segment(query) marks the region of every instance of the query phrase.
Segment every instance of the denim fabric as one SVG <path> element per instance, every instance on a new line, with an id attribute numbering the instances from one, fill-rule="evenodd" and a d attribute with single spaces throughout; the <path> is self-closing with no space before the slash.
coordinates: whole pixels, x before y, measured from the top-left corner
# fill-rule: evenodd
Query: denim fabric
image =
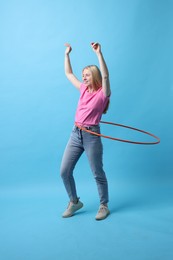
<path id="1" fill-rule="evenodd" d="M 103 153 L 103 148 L 102 143 L 100 137 L 81 130 L 76 126 L 74 126 L 69 140 L 65 149 L 64 154 L 62 160 L 61 167 L 60 171 L 63 182 L 71 202 L 76 202 L 78 199 L 75 182 L 73 175 L 73 171 L 77 162 L 84 151 L 85 151 L 90 164 L 90 166 L 97 184 L 100 201 L 100 203 L 104 204 L 108 203 L 108 185 L 106 176 L 103 167 L 102 159 Z M 88 129 L 94 132 L 100 133 L 100 129 L 99 125 L 96 126 L 88 127 Z"/>

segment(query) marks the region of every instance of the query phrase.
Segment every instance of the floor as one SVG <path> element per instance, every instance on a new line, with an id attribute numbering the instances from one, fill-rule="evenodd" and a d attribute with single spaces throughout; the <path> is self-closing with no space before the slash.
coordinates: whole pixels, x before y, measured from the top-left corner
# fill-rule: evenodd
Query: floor
<path id="1" fill-rule="evenodd" d="M 135 183 L 116 181 L 110 183 L 110 201 L 109 205 L 111 214 L 106 220 L 100 221 L 95 221 L 95 215 L 99 206 L 96 192 L 95 184 L 83 182 L 79 182 L 81 200 L 84 202 L 84 207 L 74 216 L 65 220 L 60 216 L 67 206 L 68 200 L 61 182 L 43 183 L 33 185 L 20 185 L 1 189 L 0 193 L 1 197 L 0 232 L 0 260 L 64 260 L 68 259 L 79 260 L 101 260 L 105 259 L 114 260 L 173 260 L 173 194 L 171 185 L 159 185 Z"/>

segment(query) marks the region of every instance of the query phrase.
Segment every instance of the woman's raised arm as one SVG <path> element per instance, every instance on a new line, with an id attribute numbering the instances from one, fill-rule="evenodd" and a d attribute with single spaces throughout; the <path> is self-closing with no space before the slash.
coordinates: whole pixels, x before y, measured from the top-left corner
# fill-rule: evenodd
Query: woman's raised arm
<path id="1" fill-rule="evenodd" d="M 98 43 L 91 43 L 91 46 L 93 50 L 96 54 L 98 58 L 100 69 L 102 77 L 102 88 L 105 95 L 106 96 L 110 96 L 111 92 L 110 87 L 109 74 L 107 66 L 102 53 L 101 50 L 101 45 Z"/>
<path id="2" fill-rule="evenodd" d="M 72 50 L 71 46 L 69 45 L 71 44 L 66 43 L 65 46 L 66 46 L 65 55 L 65 59 L 64 64 L 65 74 L 68 79 L 75 87 L 79 89 L 81 84 L 81 83 L 76 77 L 73 73 L 73 72 L 70 60 L 70 55 L 69 55 Z"/>

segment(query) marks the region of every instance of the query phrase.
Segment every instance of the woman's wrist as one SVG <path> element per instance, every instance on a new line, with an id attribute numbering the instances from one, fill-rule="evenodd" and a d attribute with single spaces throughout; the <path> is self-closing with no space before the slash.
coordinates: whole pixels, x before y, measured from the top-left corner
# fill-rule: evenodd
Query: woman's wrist
<path id="1" fill-rule="evenodd" d="M 99 56 L 102 56 L 102 52 L 100 51 L 96 53 L 98 57 Z"/>

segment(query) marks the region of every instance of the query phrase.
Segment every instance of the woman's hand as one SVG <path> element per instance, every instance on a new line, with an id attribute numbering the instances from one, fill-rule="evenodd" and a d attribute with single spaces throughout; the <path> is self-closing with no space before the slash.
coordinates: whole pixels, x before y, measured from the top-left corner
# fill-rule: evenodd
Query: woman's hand
<path id="1" fill-rule="evenodd" d="M 65 54 L 69 54 L 72 50 L 72 48 L 70 44 L 69 43 L 65 43 L 66 48 L 65 53 Z"/>
<path id="2" fill-rule="evenodd" d="M 94 52 L 99 53 L 101 52 L 101 45 L 97 42 L 93 42 L 92 41 L 91 46 Z"/>

